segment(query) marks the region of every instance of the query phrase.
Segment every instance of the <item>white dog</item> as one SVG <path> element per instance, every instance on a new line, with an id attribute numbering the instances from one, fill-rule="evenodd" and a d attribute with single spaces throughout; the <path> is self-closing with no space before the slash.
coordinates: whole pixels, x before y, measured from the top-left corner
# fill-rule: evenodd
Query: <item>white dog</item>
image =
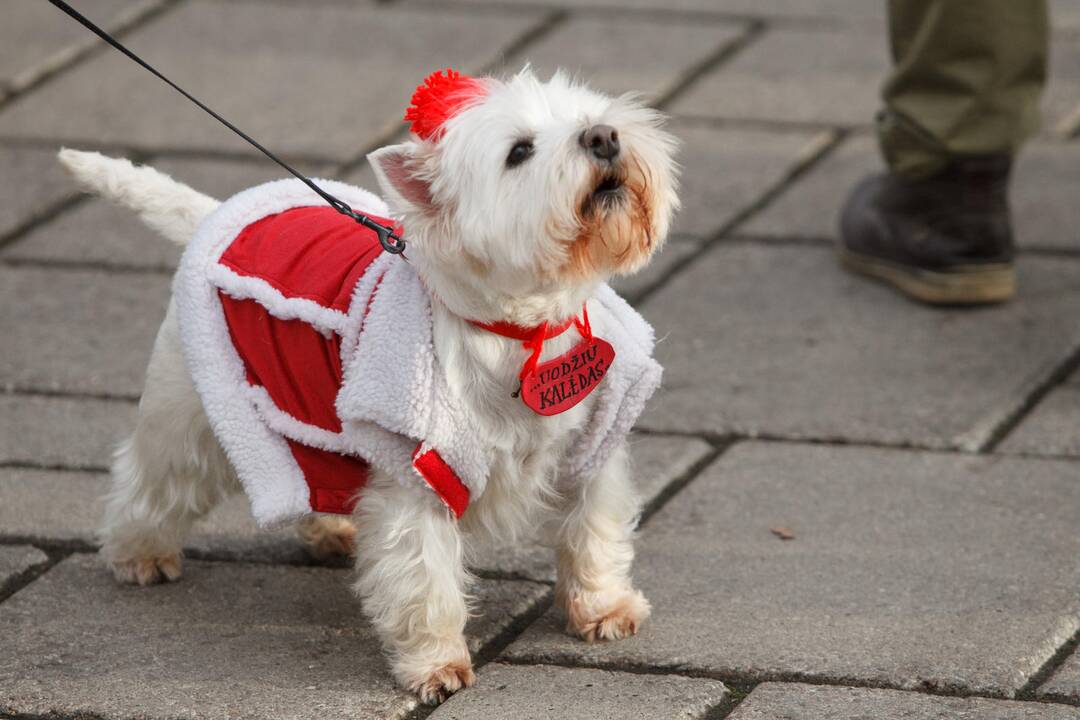
<path id="1" fill-rule="evenodd" d="M 636 272 L 661 247 L 677 204 L 673 138 L 660 128 L 662 117 L 630 97 L 605 97 L 557 74 L 544 84 L 527 69 L 507 81 L 434 75 L 413 100 L 413 139 L 369 155 L 389 206 L 358 189 L 320 180 L 359 210 L 398 220 L 408 243 L 407 260 L 384 252 L 356 284 L 369 283 L 365 304 L 334 312 L 259 288 L 207 285 L 205 269 L 221 254 L 221 239 L 262 216 L 322 202 L 296 181 L 278 181 L 221 204 L 149 168 L 91 153 L 61 150 L 60 160 L 84 187 L 137 211 L 148 225 L 187 249 L 152 355 L 134 433 L 117 451 L 102 538 L 104 555 L 120 580 L 143 585 L 180 578 L 182 538 L 191 525 L 228 494 L 247 489 L 261 521 L 321 509 L 301 480 L 299 496 L 267 487 L 269 475 L 295 484 L 297 465 L 282 439 L 371 464 L 350 520 L 314 514 L 301 520 L 301 534 L 316 551 L 356 552 L 359 578 L 354 586 L 387 650 L 396 680 L 430 703 L 474 682 L 464 629 L 468 617 L 469 553 L 481 542 L 518 543 L 540 526 L 557 554 L 557 604 L 567 613 L 568 631 L 590 641 L 631 636 L 650 613 L 649 603 L 631 584 L 632 536 L 641 506 L 630 477 L 624 435 L 660 379 L 651 357 L 651 329 L 603 283 L 612 275 Z M 203 313 L 220 329 L 222 304 L 185 317 L 185 304 L 208 287 L 212 303 L 220 294 L 263 303 L 274 318 L 310 320 L 318 340 L 340 343 L 345 376 L 332 431 L 306 426 L 267 404 L 267 393 L 246 385 L 224 403 L 204 386 L 203 354 L 220 349 L 193 339 Z M 395 346 L 396 323 L 421 333 L 417 353 L 430 352 L 431 408 L 410 406 L 401 412 L 424 414 L 426 438 L 377 417 L 348 415 L 350 373 L 371 357 L 352 348 Z M 518 396 L 560 374 L 557 365 L 595 337 L 610 341 L 617 356 L 609 371 L 536 402 L 559 405 L 557 414 L 539 414 Z M 265 433 L 276 461 L 250 465 L 245 434 Z M 358 327 L 378 321 L 382 312 L 389 320 L 379 343 L 365 343 Z M 426 456 L 456 485 L 440 490 L 419 462 Z M 343 222 L 334 232 L 368 233 L 349 219 L 325 209 Z M 394 454 L 417 444 L 411 467 Z M 411 358 L 397 357 L 393 368 L 416 365 Z M 408 288 L 422 291 L 403 303 Z M 252 217 L 252 197 L 263 205 Z"/>

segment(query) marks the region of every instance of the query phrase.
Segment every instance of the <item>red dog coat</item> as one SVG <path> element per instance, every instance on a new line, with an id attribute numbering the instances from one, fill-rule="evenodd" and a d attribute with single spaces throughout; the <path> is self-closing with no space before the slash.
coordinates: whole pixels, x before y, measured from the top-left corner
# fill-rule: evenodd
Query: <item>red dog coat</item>
<path id="1" fill-rule="evenodd" d="M 374 233 L 325 205 L 299 181 L 283 180 L 251 188 L 225 202 L 203 222 L 184 255 L 173 288 L 184 356 L 211 426 L 251 500 L 254 517 L 264 526 L 314 511 L 348 513 L 373 466 L 403 483 L 424 482 L 458 518 L 484 489 L 494 452 L 471 424 L 434 351 L 431 297 L 412 267 L 400 258 L 383 252 Z M 623 439 L 659 382 L 661 368 L 651 359 L 652 331 L 642 318 L 604 285 L 588 303 L 594 328 L 615 347 L 619 357 L 591 398 L 590 419 L 569 445 L 558 469 L 562 480 L 568 482 L 597 473 Z M 323 181 L 328 189 L 357 210 L 389 225 L 387 206 L 368 192 L 339 183 Z"/>

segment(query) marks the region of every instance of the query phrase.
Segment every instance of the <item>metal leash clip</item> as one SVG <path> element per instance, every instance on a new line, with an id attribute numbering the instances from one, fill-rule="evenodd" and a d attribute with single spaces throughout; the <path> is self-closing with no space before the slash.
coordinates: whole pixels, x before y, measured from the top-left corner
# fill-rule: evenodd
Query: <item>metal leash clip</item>
<path id="1" fill-rule="evenodd" d="M 406 246 L 405 240 L 393 232 L 393 228 L 376 222 L 367 216 L 356 212 L 344 202 L 336 198 L 331 199 L 327 198 L 327 202 L 337 211 L 351 218 L 359 224 L 375 232 L 384 251 L 393 254 L 402 254 Z"/>

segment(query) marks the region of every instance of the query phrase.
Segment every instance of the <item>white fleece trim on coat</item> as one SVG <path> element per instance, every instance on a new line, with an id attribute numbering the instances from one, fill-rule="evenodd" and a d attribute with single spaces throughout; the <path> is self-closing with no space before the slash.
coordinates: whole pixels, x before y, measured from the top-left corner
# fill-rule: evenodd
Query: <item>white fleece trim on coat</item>
<path id="1" fill-rule="evenodd" d="M 654 333 L 648 322 L 609 286 L 602 283 L 589 302 L 589 312 L 595 334 L 611 343 L 616 350 L 616 357 L 601 386 L 587 422 L 588 431 L 580 434 L 563 460 L 561 467 L 570 483 L 582 482 L 600 472 L 608 460 L 623 441 L 644 409 L 647 402 L 661 383 L 662 368 L 652 357 Z"/>
<path id="2" fill-rule="evenodd" d="M 323 306 L 307 298 L 288 298 L 276 288 L 261 278 L 241 275 L 223 264 L 216 263 L 207 270 L 208 280 L 235 300 L 253 300 L 266 309 L 276 318 L 283 320 L 301 320 L 312 326 L 326 337 L 336 333 L 342 334 L 346 333 L 348 319 L 347 315 L 335 309 Z"/>
<path id="3" fill-rule="evenodd" d="M 267 390 L 263 387 L 248 385 L 247 390 L 250 400 L 262 417 L 266 425 L 275 432 L 291 440 L 313 448 L 343 454 L 348 452 L 348 445 L 341 433 L 337 433 L 302 421 L 282 410 L 276 405 Z"/>
<path id="4" fill-rule="evenodd" d="M 297 207 L 320 205 L 323 201 L 299 180 L 284 179 L 249 188 L 226 201 L 203 221 L 184 254 L 173 283 L 184 355 L 213 431 L 232 464 L 250 500 L 253 514 L 260 526 L 276 525 L 310 512 L 310 490 L 283 436 L 271 430 L 252 402 L 243 363 L 233 345 L 218 295 L 218 288 L 210 279 L 225 249 L 245 227 L 259 219 Z M 389 213 L 384 203 L 371 193 L 336 181 L 318 180 L 320 185 L 359 211 L 385 217 Z M 304 309 L 290 306 L 290 310 L 304 314 Z"/>

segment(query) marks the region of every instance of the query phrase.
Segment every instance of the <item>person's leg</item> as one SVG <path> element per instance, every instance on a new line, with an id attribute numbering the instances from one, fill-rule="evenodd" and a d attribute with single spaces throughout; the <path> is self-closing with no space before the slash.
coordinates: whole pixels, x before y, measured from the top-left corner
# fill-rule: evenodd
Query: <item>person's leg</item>
<path id="1" fill-rule="evenodd" d="M 1013 155 L 1038 125 L 1038 105 L 1046 74 L 1048 43 L 1046 0 L 889 0 L 890 30 L 895 69 L 884 86 L 885 107 L 878 118 L 878 136 L 890 172 L 864 181 L 855 189 L 841 217 L 841 257 L 855 270 L 887 280 L 914 297 L 931 302 L 973 303 L 1005 300 L 1013 294 L 1012 239 L 1005 192 Z"/>
<path id="2" fill-rule="evenodd" d="M 979 155 L 1013 155 L 1025 138 L 1038 128 L 1038 102 L 1046 79 L 1048 22 L 1045 0 L 892 0 L 888 3 L 891 46 L 895 66 L 883 89 L 885 108 L 877 119 L 881 148 L 891 170 L 914 180 L 939 173 L 956 157 Z"/>

